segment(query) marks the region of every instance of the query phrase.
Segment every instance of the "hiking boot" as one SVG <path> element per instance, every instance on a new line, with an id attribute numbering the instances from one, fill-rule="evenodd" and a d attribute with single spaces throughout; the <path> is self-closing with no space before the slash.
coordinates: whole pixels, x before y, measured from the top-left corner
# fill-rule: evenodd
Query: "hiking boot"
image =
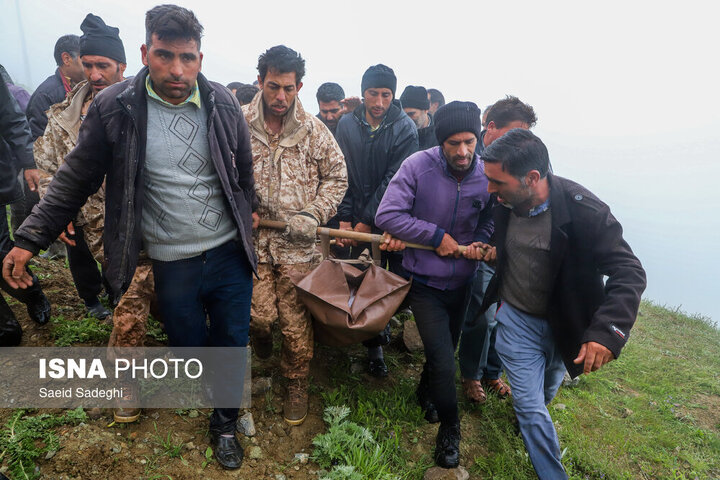
<path id="1" fill-rule="evenodd" d="M 113 418 L 116 423 L 130 423 L 134 422 L 138 420 L 141 414 L 141 408 L 124 407 L 119 408 L 115 408 L 113 411 Z"/>
<path id="2" fill-rule="evenodd" d="M 386 378 L 389 374 L 387 366 L 383 358 L 378 358 L 374 359 L 370 359 L 368 362 L 368 373 L 372 376 L 378 378 Z"/>
<path id="3" fill-rule="evenodd" d="M 234 433 L 230 436 L 226 436 L 211 433 L 211 443 L 213 450 L 213 455 L 222 468 L 227 469 L 237 469 L 241 467 L 242 461 L 244 456 L 244 452 Z"/>
<path id="4" fill-rule="evenodd" d="M 286 396 L 284 400 L 283 410 L 284 420 L 289 424 L 295 426 L 302 424 L 307 416 L 308 408 L 308 382 L 307 378 L 302 378 L 298 379 L 290 379 L 287 388 Z"/>
<path id="5" fill-rule="evenodd" d="M 40 325 L 44 325 L 50 320 L 51 312 L 51 306 L 47 298 L 41 290 L 31 301 L 29 301 L 26 305 L 28 315 L 32 320 Z"/>
<path id="6" fill-rule="evenodd" d="M 271 334 L 267 336 L 253 336 L 252 341 L 252 348 L 256 355 L 260 359 L 267 359 L 271 357 L 273 349 L 273 339 Z"/>
<path id="7" fill-rule="evenodd" d="M 440 422 L 437 410 L 430 397 L 429 388 L 421 381 L 416 391 L 416 398 L 422 410 L 423 410 L 425 419 L 430 423 L 436 423 Z"/>
<path id="8" fill-rule="evenodd" d="M 448 469 L 458 467 L 459 463 L 459 445 L 461 437 L 459 423 L 446 425 L 441 423 L 436 439 L 436 445 L 434 455 L 435 464 L 439 466 Z"/>

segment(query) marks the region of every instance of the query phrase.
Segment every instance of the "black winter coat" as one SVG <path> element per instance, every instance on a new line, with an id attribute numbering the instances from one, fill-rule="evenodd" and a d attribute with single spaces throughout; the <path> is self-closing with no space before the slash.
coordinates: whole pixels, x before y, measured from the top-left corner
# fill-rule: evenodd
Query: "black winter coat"
<path id="1" fill-rule="evenodd" d="M 64 86 L 59 68 L 58 68 L 55 73 L 42 82 L 33 93 L 29 101 L 26 112 L 29 123 L 33 141 L 44 134 L 48 121 L 46 112 L 51 106 L 64 100 L 67 93 Z"/>
<path id="2" fill-rule="evenodd" d="M 18 174 L 21 169 L 31 169 L 36 168 L 32 152 L 32 142 L 26 117 L 3 80 L 0 84 L 0 207 L 23 198 L 23 191 L 18 179 Z M 4 209 L 1 221 L 5 221 Z"/>
<path id="3" fill-rule="evenodd" d="M 428 114 L 430 121 L 429 126 L 419 129 L 418 130 L 419 150 L 425 150 L 439 145 L 436 135 L 435 130 L 435 123 L 433 118 L 431 114 Z"/>
<path id="4" fill-rule="evenodd" d="M 141 247 L 141 223 L 144 192 L 143 170 L 147 134 L 158 134 L 147 130 L 147 101 L 145 83 L 148 70 L 144 67 L 137 76 L 106 88 L 96 96 L 80 129 L 77 145 L 68 155 L 50 185 L 47 193 L 16 234 L 16 245 L 34 253 L 52 243 L 73 218 L 89 196 L 97 191 L 107 174 L 106 189 L 104 245 L 106 277 L 115 295 L 121 294 L 127 289 L 136 267 Z M 236 98 L 222 85 L 209 81 L 200 73 L 198 83 L 202 101 L 208 111 L 208 141 L 213 164 L 219 177 L 227 206 L 237 227 L 245 253 L 254 270 L 257 264 L 252 241 L 252 213 L 257 207 L 252 166 L 252 156 L 248 129 Z"/>
<path id="5" fill-rule="evenodd" d="M 567 179 L 549 174 L 552 220 L 550 250 L 553 285 L 546 317 L 552 329 L 556 343 L 561 351 L 566 368 L 573 378 L 583 372 L 583 366 L 572 363 L 583 343 L 594 341 L 607 347 L 617 359 L 627 340 L 636 318 L 642 294 L 646 286 L 646 277 L 642 265 L 622 236 L 622 227 L 610 212 L 610 208 L 584 187 Z M 483 307 L 497 300 L 506 262 L 505 243 L 510 210 L 501 205 L 494 208 L 495 235 L 497 248 L 497 270 L 487 290 Z M 608 276 L 607 281 L 603 283 L 603 276 Z"/>
<path id="6" fill-rule="evenodd" d="M 413 122 L 402 109 L 398 100 L 393 100 L 384 120 L 376 131 L 370 132 L 365 120 L 365 108 L 362 104 L 350 115 L 344 115 L 340 120 L 337 128 L 336 139 L 345 157 L 348 173 L 348 189 L 344 198 L 338 208 L 337 218 L 341 221 L 349 221 L 354 225 L 360 222 L 374 227 L 375 214 L 388 184 L 404 160 L 418 150 L 418 141 L 417 130 Z"/>

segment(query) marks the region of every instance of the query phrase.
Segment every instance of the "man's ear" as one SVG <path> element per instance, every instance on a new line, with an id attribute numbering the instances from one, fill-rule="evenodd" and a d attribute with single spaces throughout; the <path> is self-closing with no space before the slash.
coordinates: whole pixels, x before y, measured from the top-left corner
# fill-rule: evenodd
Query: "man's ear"
<path id="1" fill-rule="evenodd" d="M 541 176 L 538 170 L 530 170 L 526 175 L 526 181 L 528 186 L 533 186 L 537 185 L 537 184 L 541 178 Z"/>
<path id="2" fill-rule="evenodd" d="M 62 52 L 61 54 L 61 58 L 63 65 L 67 66 L 68 65 L 71 63 L 72 63 L 73 59 L 72 55 L 67 52 Z"/>
<path id="3" fill-rule="evenodd" d="M 296 90 L 298 93 L 301 89 L 303 85 L 302 81 L 301 83 L 300 81 L 296 86 Z"/>
<path id="4" fill-rule="evenodd" d="M 142 61 L 143 65 L 147 66 L 148 64 L 148 50 L 149 50 L 146 44 L 142 44 L 144 45 L 141 45 L 141 51 Z"/>
<path id="5" fill-rule="evenodd" d="M 261 91 L 263 88 L 263 81 L 260 76 L 259 74 L 257 77 L 258 85 L 258 87 Z"/>

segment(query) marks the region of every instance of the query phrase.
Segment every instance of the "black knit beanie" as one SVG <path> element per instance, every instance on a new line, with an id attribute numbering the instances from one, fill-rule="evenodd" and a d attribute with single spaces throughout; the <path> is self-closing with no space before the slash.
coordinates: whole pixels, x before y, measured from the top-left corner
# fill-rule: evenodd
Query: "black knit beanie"
<path id="1" fill-rule="evenodd" d="M 453 101 L 439 108 L 434 116 L 436 138 L 441 146 L 448 137 L 460 132 L 470 132 L 474 133 L 477 139 L 480 140 L 481 124 L 481 112 L 475 103 L 467 102 Z"/>
<path id="2" fill-rule="evenodd" d="M 108 26 L 100 17 L 90 13 L 85 18 L 80 27 L 84 34 L 80 38 L 80 56 L 87 55 L 97 55 L 107 57 L 122 63 L 126 63 L 126 58 L 123 43 L 119 36 L 119 28 Z"/>
<path id="3" fill-rule="evenodd" d="M 394 98 L 397 84 L 397 80 L 393 70 L 389 67 L 382 64 L 378 64 L 368 68 L 363 75 L 361 85 L 361 92 L 364 93 L 369 88 L 387 88 L 391 90 Z"/>
<path id="4" fill-rule="evenodd" d="M 421 110 L 428 110 L 430 105 L 428 98 L 427 91 L 423 86 L 407 86 L 404 90 L 400 98 L 401 103 L 403 108 L 415 108 Z"/>

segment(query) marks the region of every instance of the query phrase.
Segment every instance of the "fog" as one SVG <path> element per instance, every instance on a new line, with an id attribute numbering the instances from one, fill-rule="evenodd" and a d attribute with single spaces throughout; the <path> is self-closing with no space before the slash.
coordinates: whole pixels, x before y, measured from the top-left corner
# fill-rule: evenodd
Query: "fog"
<path id="1" fill-rule="evenodd" d="M 717 55 L 720 36 L 711 2 L 561 2 L 383 2 L 276 2 L 177 2 L 193 10 L 205 28 L 203 74 L 221 83 L 254 81 L 258 55 L 271 46 L 283 43 L 300 52 L 307 62 L 300 98 L 308 112 L 318 112 L 314 95 L 321 82 L 340 82 L 348 95 L 360 95 L 360 78 L 367 67 L 381 62 L 393 67 L 398 78 L 398 96 L 407 84 L 441 89 L 447 100 L 473 100 L 482 108 L 510 93 L 535 107 L 539 120 L 535 131 L 547 144 L 556 174 L 579 181 L 608 203 L 624 228 L 626 238 L 649 273 L 645 297 L 661 304 L 720 320 L 717 273 L 720 269 L 720 203 L 714 182 L 720 175 L 720 100 Z M 0 60 L 17 82 L 31 90 L 55 70 L 52 52 L 56 38 L 67 33 L 81 34 L 79 26 L 87 12 L 98 14 L 110 25 L 119 27 L 128 58 L 128 76 L 140 69 L 140 46 L 144 40 L 144 12 L 157 2 L 126 0 L 122 2 L 97 1 L 0 0 Z"/>

